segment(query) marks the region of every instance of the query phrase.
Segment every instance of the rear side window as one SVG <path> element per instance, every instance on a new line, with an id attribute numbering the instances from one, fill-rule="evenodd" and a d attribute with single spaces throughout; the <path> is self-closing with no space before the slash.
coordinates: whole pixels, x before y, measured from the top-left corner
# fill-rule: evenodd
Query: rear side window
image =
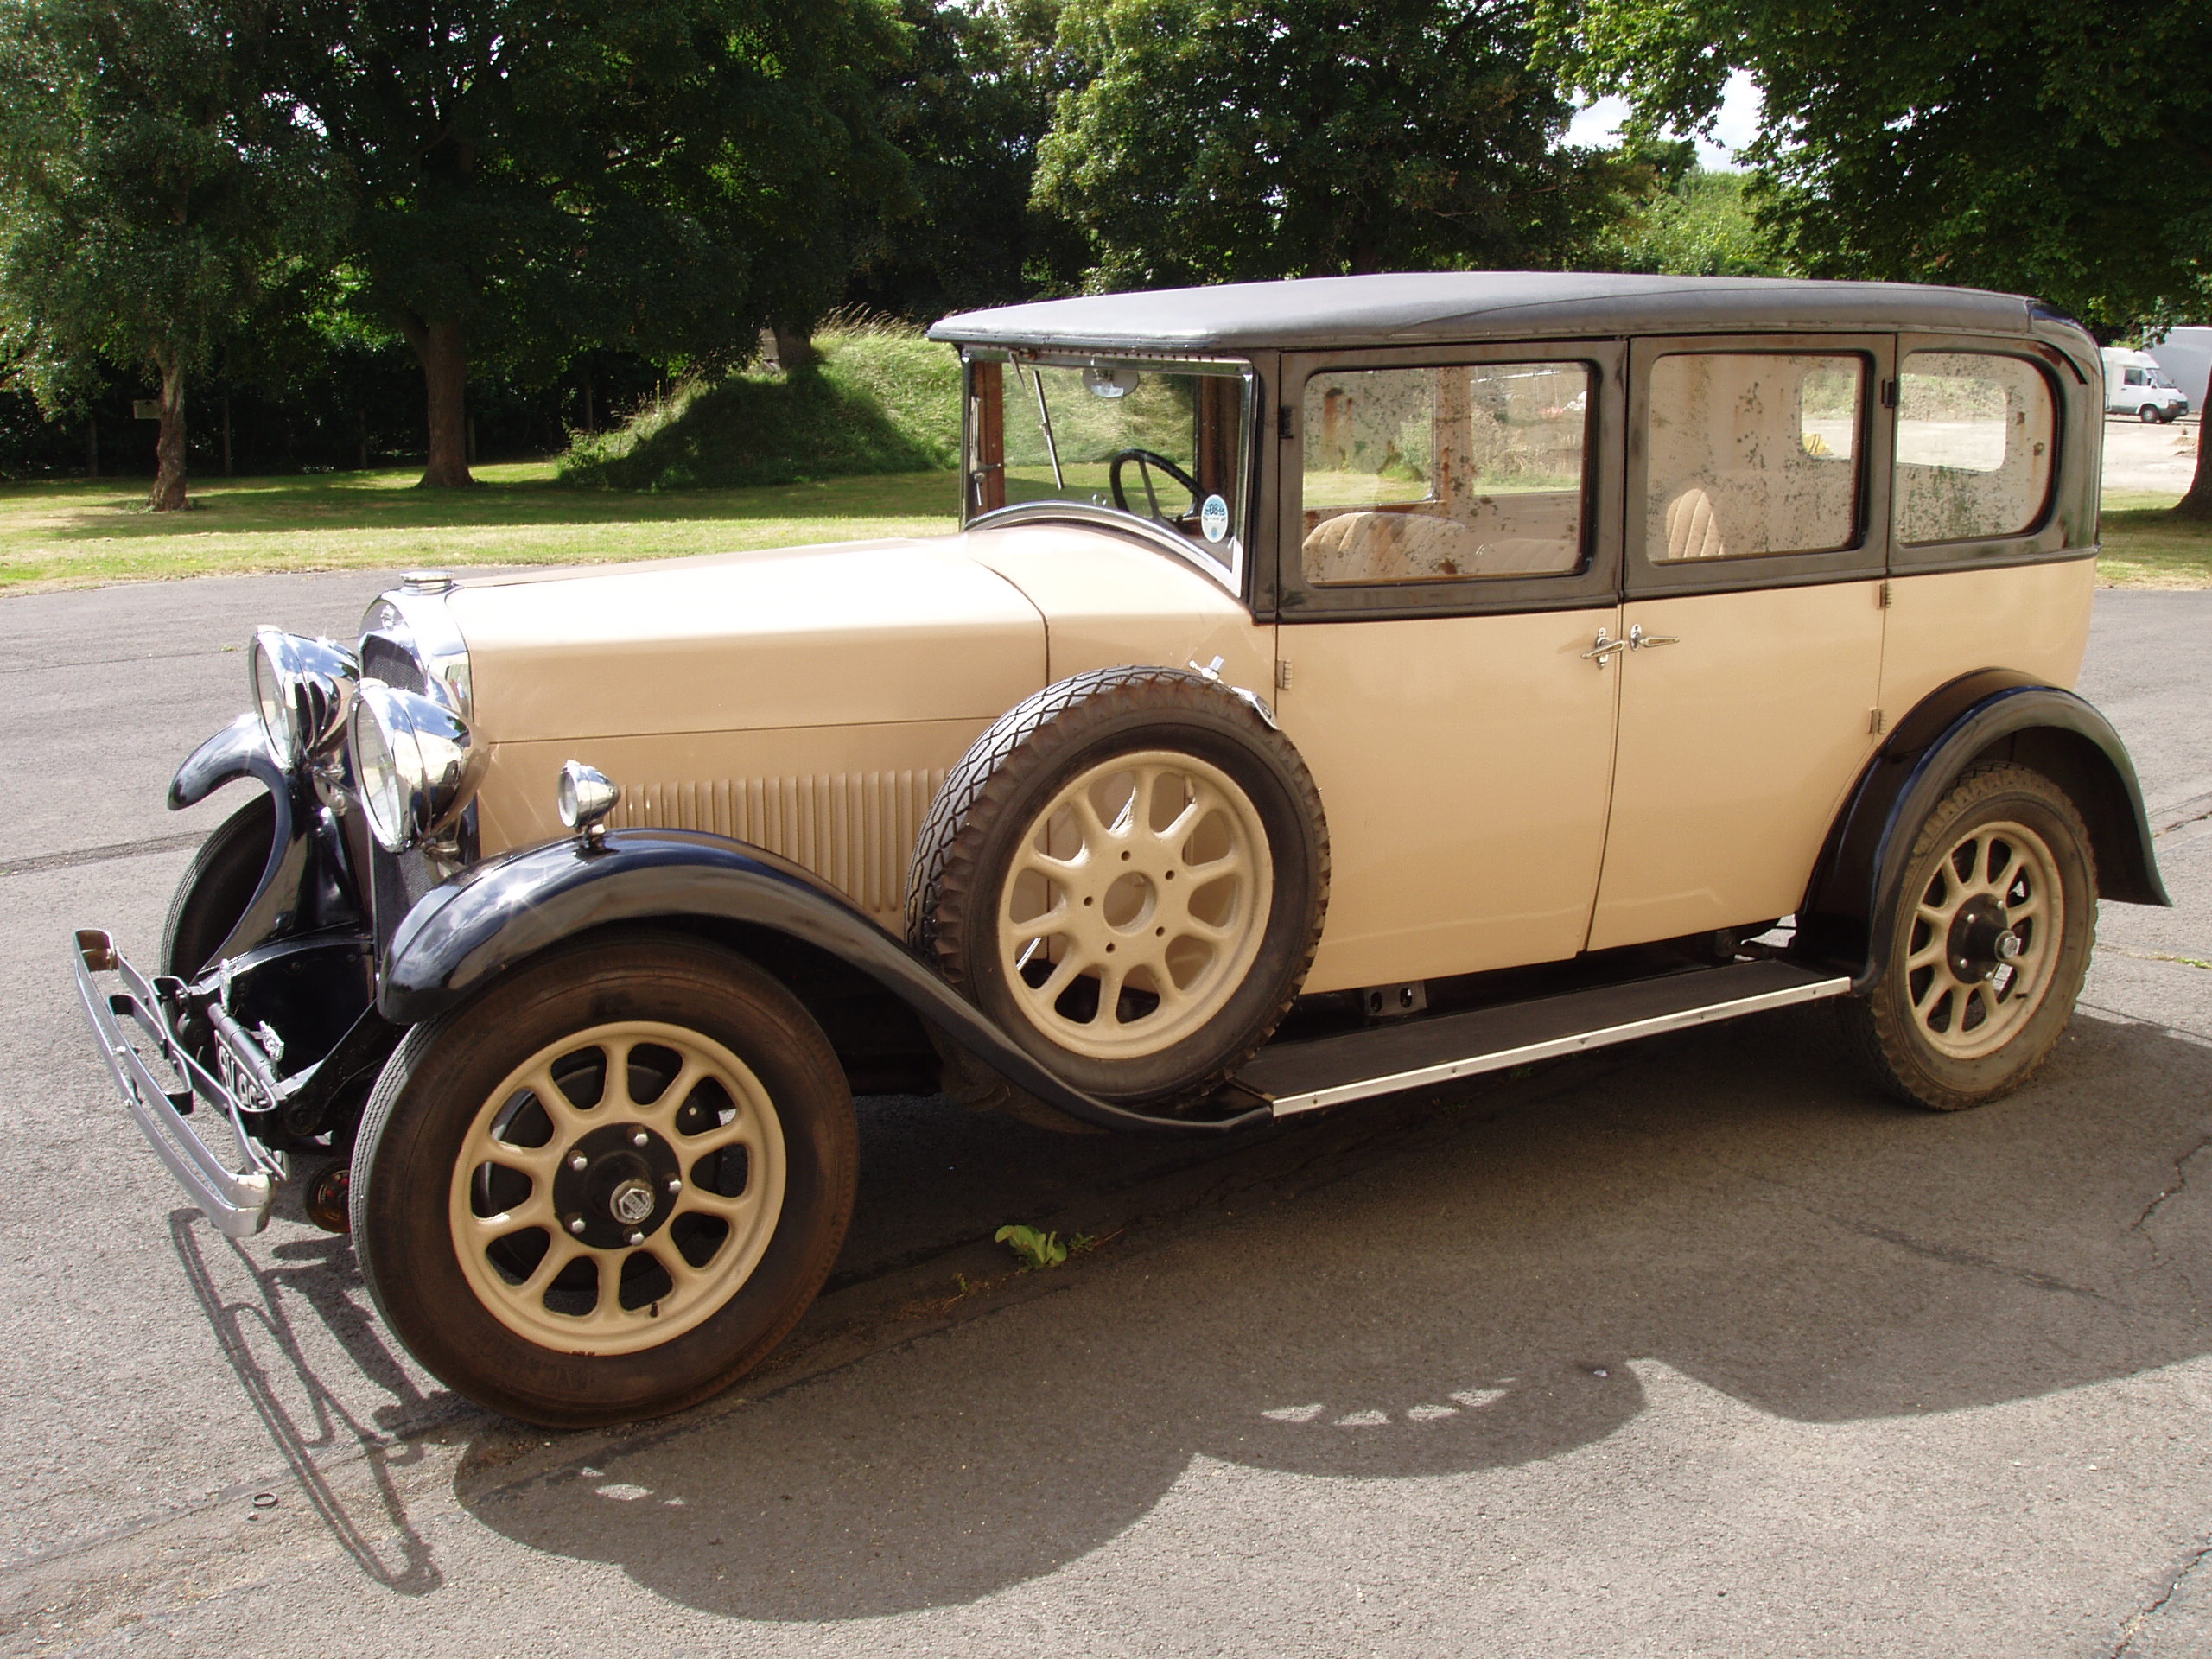
<path id="1" fill-rule="evenodd" d="M 1897 536 L 1904 543 L 1918 544 L 2011 536 L 2027 531 L 2041 517 L 2050 493 L 2056 415 L 2051 387 L 2041 370 L 2021 358 L 1982 353 L 1916 352 L 1906 355 L 1900 378 L 1896 475 Z"/>
<path id="2" fill-rule="evenodd" d="M 1568 574 L 1582 568 L 1592 370 L 1586 363 L 1535 361 L 1394 369 L 1323 371 L 1306 380 L 1303 408 L 1302 564 L 1306 582 L 1318 587 Z"/>
<path id="3" fill-rule="evenodd" d="M 1857 541 L 1860 431 L 1866 381 L 1866 359 L 1852 354 L 1691 353 L 1659 357 L 1649 373 L 1645 548 L 1653 563 L 1839 550 Z"/>

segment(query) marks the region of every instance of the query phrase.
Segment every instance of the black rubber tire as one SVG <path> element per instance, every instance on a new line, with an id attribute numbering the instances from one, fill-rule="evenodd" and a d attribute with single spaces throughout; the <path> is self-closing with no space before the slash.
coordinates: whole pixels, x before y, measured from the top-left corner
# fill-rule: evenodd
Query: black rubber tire
<path id="1" fill-rule="evenodd" d="M 2138 411 L 2139 421 L 2144 424 L 2164 423 L 2164 415 L 2155 404 L 2145 404 Z"/>
<path id="2" fill-rule="evenodd" d="M 974 744 L 938 793 L 918 841 L 908 887 L 910 938 L 948 980 L 1014 1040 L 1068 1083 L 1113 1103 L 1168 1113 L 1210 1097 L 1271 1034 L 1295 997 L 1315 955 L 1325 912 L 1330 874 L 1328 835 L 1320 797 L 1297 749 L 1234 691 L 1192 671 L 1132 665 L 1090 671 L 1047 687 L 1000 719 Z M 1068 781 L 1103 760 L 1144 749 L 1179 750 L 1217 766 L 1243 788 L 1259 815 L 1273 863 L 1273 906 L 1255 962 L 1243 985 L 1211 1021 L 1157 1055 L 1112 1060 L 1069 1052 L 1023 1016 L 1007 983 L 993 925 L 970 926 L 971 913 L 991 914 L 1023 829 Z"/>
<path id="3" fill-rule="evenodd" d="M 2071 1017 L 2093 949 L 2096 915 L 2096 877 L 2089 835 L 2073 802 L 2054 781 L 2026 766 L 1994 762 L 1974 767 L 1961 776 L 1923 822 L 1915 837 L 1897 906 L 1875 923 L 1889 935 L 1885 973 L 1867 995 L 1843 999 L 1837 1007 L 1847 1039 L 1870 1077 L 1885 1091 L 1908 1103 L 1945 1112 L 1974 1108 L 2018 1090 L 2046 1061 Z M 1926 1039 L 1914 1013 L 1904 963 L 1916 898 L 1927 890 L 1939 861 L 1974 824 L 1993 821 L 2018 822 L 2042 836 L 2056 862 L 2063 911 L 2058 951 L 2043 1001 L 2011 1039 L 1991 1054 L 1968 1059 L 1944 1054 Z"/>
<path id="4" fill-rule="evenodd" d="M 251 903 L 271 853 L 275 828 L 274 801 L 265 791 L 255 797 L 220 824 L 197 849 L 174 895 L 164 925 L 160 958 L 162 973 L 189 980 L 208 965 Z"/>
<path id="5" fill-rule="evenodd" d="M 351 1230 L 377 1311 L 420 1363 L 459 1393 L 491 1409 L 550 1427 L 588 1427 L 665 1414 L 718 1393 L 769 1354 L 813 1300 L 834 1263 L 851 1217 L 857 1183 L 858 1129 L 846 1077 L 823 1031 L 793 995 L 737 955 L 683 936 L 621 931 L 570 942 L 508 973 L 469 1002 L 409 1032 L 383 1071 L 364 1116 L 351 1169 Z M 477 1109 L 512 1066 L 563 1033 L 626 1019 L 650 1019 L 696 1030 L 725 1045 L 752 1068 L 772 1097 L 786 1144 L 785 1207 L 760 1263 L 720 1310 L 668 1343 L 624 1355 L 581 1355 L 555 1351 L 518 1334 L 490 1312 L 467 1283 L 446 1215 L 451 1173 Z"/>

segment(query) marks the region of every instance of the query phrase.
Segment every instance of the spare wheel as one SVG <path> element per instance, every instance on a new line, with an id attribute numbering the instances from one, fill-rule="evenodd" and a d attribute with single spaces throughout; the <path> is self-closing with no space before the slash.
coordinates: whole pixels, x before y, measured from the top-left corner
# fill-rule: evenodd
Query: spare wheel
<path id="1" fill-rule="evenodd" d="M 1156 667 L 1121 667 L 1078 675 L 1036 694 L 988 728 L 949 777 L 920 832 L 909 881 L 909 934 L 944 975 L 1011 1037 L 1070 1084 L 1116 1103 L 1169 1111 L 1209 1096 L 1269 1036 L 1299 989 L 1319 942 L 1328 892 L 1328 842 L 1319 796 L 1298 752 L 1247 696 L 1198 674 Z"/>

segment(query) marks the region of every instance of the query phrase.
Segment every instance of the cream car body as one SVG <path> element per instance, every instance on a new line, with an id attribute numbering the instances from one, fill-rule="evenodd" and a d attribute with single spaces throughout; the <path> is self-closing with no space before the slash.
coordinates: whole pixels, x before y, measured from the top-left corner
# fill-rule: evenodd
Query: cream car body
<path id="1" fill-rule="evenodd" d="M 483 578 L 412 577 L 376 602 L 353 648 L 262 631 L 253 654 L 257 706 L 179 771 L 173 803 L 249 778 L 266 791 L 217 832 L 185 880 L 154 976 L 90 930 L 77 939 L 79 982 L 105 1059 L 153 1148 L 226 1231 L 258 1231 L 295 1156 L 317 1160 L 310 1212 L 356 1231 L 378 1305 L 416 1357 L 477 1400 L 544 1422 L 608 1421 L 702 1398 L 765 1353 L 826 1274 L 854 1193 L 853 1092 L 930 1090 L 1041 1121 L 1201 1135 L 1790 1003 L 1836 1000 L 1883 1088 L 1929 1106 L 1973 1105 L 2019 1085 L 2057 1039 L 2087 960 L 2096 899 L 2164 903 L 2133 771 L 2110 725 L 2075 696 L 2094 582 L 2103 386 L 2094 340 L 2018 296 L 1874 284 L 1496 273 L 1349 278 L 1053 302 L 946 319 L 933 332 L 964 359 L 962 529 L 949 536 Z M 233 1124 L 245 1163 L 199 1133 L 194 1108 Z"/>

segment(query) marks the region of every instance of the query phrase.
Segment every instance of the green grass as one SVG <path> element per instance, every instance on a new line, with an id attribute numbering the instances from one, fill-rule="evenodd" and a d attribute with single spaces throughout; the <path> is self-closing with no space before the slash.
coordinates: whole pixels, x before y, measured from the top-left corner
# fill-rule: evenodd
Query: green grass
<path id="1" fill-rule="evenodd" d="M 330 569 L 592 563 L 949 531 L 957 526 L 957 480 L 944 471 L 841 478 L 768 486 L 645 493 L 569 489 L 556 481 L 552 462 L 489 465 L 476 469 L 483 487 L 462 493 L 417 490 L 413 471 L 194 481 L 194 511 L 160 516 L 143 511 L 143 480 L 57 481 L 0 485 L 0 594 L 202 575 Z M 2106 497 L 2100 579 L 2113 586 L 2212 588 L 2212 524 L 2177 522 L 2164 513 L 2171 497 L 2116 492 Z"/>
<path id="2" fill-rule="evenodd" d="M 2136 492 L 2110 492 L 2104 497 L 2101 518 L 2102 551 L 2098 562 L 2100 582 L 2116 587 L 2212 589 L 2212 522 L 2177 520 L 2167 511 L 2177 497 Z"/>
<path id="3" fill-rule="evenodd" d="M 461 493 L 416 489 L 414 471 L 193 481 L 194 511 L 158 516 L 143 510 L 143 480 L 41 482 L 0 486 L 0 594 L 212 574 L 602 562 L 950 531 L 957 527 L 958 489 L 955 475 L 938 471 L 754 487 L 645 494 L 574 490 L 555 481 L 552 462 L 480 466 L 480 488 Z"/>
<path id="4" fill-rule="evenodd" d="M 746 370 L 713 382 L 686 385 L 612 431 L 580 440 L 557 466 L 563 481 L 581 486 L 652 492 L 753 486 L 950 467 L 957 462 L 961 426 L 960 370 L 956 354 L 904 324 L 849 321 L 824 328 L 815 339 L 820 366 L 792 376 Z"/>

